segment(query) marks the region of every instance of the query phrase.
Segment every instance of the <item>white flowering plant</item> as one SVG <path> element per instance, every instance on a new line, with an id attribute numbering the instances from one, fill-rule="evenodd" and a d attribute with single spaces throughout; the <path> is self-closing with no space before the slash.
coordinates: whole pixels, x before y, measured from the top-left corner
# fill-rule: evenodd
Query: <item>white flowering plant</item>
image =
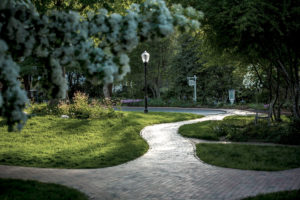
<path id="1" fill-rule="evenodd" d="M 147 0 L 141 4 L 133 4 L 124 16 L 116 13 L 110 14 L 104 9 L 88 13 L 86 19 L 75 12 L 50 11 L 45 14 L 39 14 L 29 0 L 24 1 L 16 0 L 0 0 L 0 82 L 3 86 L 0 92 L 0 116 L 6 118 L 10 131 L 16 123 L 20 130 L 26 121 L 26 116 L 23 110 L 28 101 L 25 92 L 21 89 L 19 79 L 19 67 L 17 62 L 27 57 L 33 57 L 40 60 L 43 64 L 39 78 L 40 84 L 47 92 L 50 98 L 64 98 L 68 88 L 64 73 L 65 69 L 69 67 L 80 67 L 87 77 L 95 84 L 103 83 L 110 83 L 121 80 L 130 70 L 128 53 L 132 51 L 140 42 L 159 37 L 165 37 L 173 33 L 175 28 L 182 31 L 197 30 L 200 26 L 199 20 L 203 14 L 192 8 L 184 8 L 178 4 L 169 9 L 163 0 Z"/>

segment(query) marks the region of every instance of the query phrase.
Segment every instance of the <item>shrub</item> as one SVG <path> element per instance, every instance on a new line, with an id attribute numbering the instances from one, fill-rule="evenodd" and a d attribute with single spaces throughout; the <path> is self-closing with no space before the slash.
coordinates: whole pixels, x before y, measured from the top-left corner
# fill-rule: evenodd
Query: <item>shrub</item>
<path id="1" fill-rule="evenodd" d="M 287 144 L 300 144 L 300 120 L 298 120 L 292 119 L 291 121 L 285 129 L 284 134 L 281 135 L 280 139 L 280 143 Z"/>
<path id="2" fill-rule="evenodd" d="M 73 99 L 73 103 L 69 105 L 69 113 L 70 117 L 74 118 L 85 119 L 89 118 L 92 112 L 88 102 L 88 96 L 85 94 L 80 92 L 76 92 L 74 95 Z"/>
<path id="3" fill-rule="evenodd" d="M 261 120 L 258 125 L 254 125 L 253 120 L 254 122 L 254 117 L 232 116 L 234 117 L 225 117 L 224 121 L 220 122 L 215 126 L 214 130 L 218 137 L 222 136 L 226 136 L 226 139 L 234 141 L 260 141 L 277 143 L 286 144 L 300 144 L 300 129 L 299 122 L 290 120 L 286 119 L 288 118 L 283 118 L 283 122 L 279 123 L 273 123 L 269 126 L 266 120 Z"/>
<path id="4" fill-rule="evenodd" d="M 152 98 L 154 99 L 149 99 L 149 105 L 154 106 L 163 106 L 167 105 L 167 101 L 166 101 L 161 98 Z"/>
<path id="5" fill-rule="evenodd" d="M 33 104 L 29 105 L 27 109 L 25 109 L 25 111 L 32 114 L 41 115 L 59 115 L 61 114 L 61 110 L 58 108 L 56 104 L 51 104 L 51 105 L 47 103 L 42 103 L 38 104 Z"/>
<path id="6" fill-rule="evenodd" d="M 118 106 L 119 102 L 115 100 L 107 99 L 103 99 L 102 102 L 98 100 L 94 99 L 93 99 L 90 105 L 91 109 L 90 118 L 98 119 L 103 118 L 110 118 L 119 117 L 123 115 L 120 113 L 115 112 L 113 106 Z"/>
<path id="7" fill-rule="evenodd" d="M 27 109 L 24 110 L 27 112 L 32 113 L 40 115 L 47 115 L 49 113 L 48 104 L 46 103 L 42 103 L 40 104 L 31 104 L 30 107 L 29 105 Z"/>
<path id="8" fill-rule="evenodd" d="M 89 103 L 89 97 L 85 94 L 80 92 L 76 92 L 73 98 L 71 103 L 68 101 L 61 101 L 55 104 L 49 104 L 45 103 L 39 104 L 34 104 L 30 106 L 26 111 L 33 114 L 42 115 L 55 115 L 59 116 L 63 114 L 72 117 L 70 118 L 86 119 L 90 118 L 91 119 L 97 119 L 110 118 L 119 117 L 123 114 L 115 112 L 113 106 L 121 104 L 117 101 L 113 101 L 109 99 L 105 99 L 101 101 L 94 99 Z"/>

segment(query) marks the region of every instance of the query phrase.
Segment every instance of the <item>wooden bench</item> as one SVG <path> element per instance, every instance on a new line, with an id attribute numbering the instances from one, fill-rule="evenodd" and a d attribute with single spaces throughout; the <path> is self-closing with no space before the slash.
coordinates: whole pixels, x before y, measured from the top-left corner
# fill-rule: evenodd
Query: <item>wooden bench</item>
<path id="1" fill-rule="evenodd" d="M 269 106 L 268 110 L 263 111 L 259 110 L 256 110 L 255 119 L 255 125 L 259 124 L 258 123 L 258 120 L 261 119 L 268 120 L 268 125 L 272 124 L 271 123 L 272 115 L 272 106 L 269 105 Z"/>

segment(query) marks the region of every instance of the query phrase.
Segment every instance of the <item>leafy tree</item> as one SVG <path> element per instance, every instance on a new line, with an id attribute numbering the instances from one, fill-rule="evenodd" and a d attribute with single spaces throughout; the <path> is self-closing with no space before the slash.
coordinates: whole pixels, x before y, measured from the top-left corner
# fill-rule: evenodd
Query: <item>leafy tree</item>
<path id="1" fill-rule="evenodd" d="M 145 51 L 145 50 L 150 53 L 150 60 L 147 67 L 147 76 L 148 86 L 149 92 L 153 95 L 149 95 L 155 98 L 160 98 L 162 89 L 163 90 L 167 91 L 170 84 L 171 60 L 174 54 L 174 36 L 170 36 L 170 37 L 162 39 L 156 39 L 152 41 L 142 43 L 135 49 L 131 52 L 129 56 L 130 58 L 131 72 L 127 75 L 125 80 L 129 82 L 133 82 L 134 84 L 135 95 L 140 98 L 143 96 L 144 84 L 142 84 L 144 80 L 144 67 L 141 58 L 141 53 Z"/>
<path id="2" fill-rule="evenodd" d="M 178 53 L 174 59 L 174 63 L 172 67 L 174 80 L 173 89 L 175 93 L 180 98 L 185 100 L 188 96 L 192 96 L 193 92 L 193 90 L 188 84 L 187 80 L 187 76 L 191 76 L 198 75 L 197 72 L 201 65 L 199 61 L 198 53 L 198 49 L 199 41 L 192 37 L 192 35 L 186 34 L 184 34 L 178 38 L 179 43 L 178 52 Z"/>
<path id="3" fill-rule="evenodd" d="M 224 51 L 233 55 L 238 55 L 239 59 L 244 61 L 246 60 L 255 65 L 262 63 L 268 63 L 267 66 L 275 67 L 277 84 L 281 85 L 283 81 L 286 84 L 291 98 L 294 117 L 300 120 L 299 103 L 299 93 L 300 89 L 299 85 L 300 45 L 300 1 L 279 0 L 243 0 L 239 1 L 223 0 L 199 0 L 199 5 L 205 13 L 205 17 L 202 21 L 203 25 L 203 29 L 210 44 L 220 51 Z"/>
<path id="4" fill-rule="evenodd" d="M 197 93 L 199 101 L 204 104 L 211 104 L 213 101 L 218 102 L 226 102 L 228 97 L 228 89 L 234 88 L 238 90 L 243 89 L 240 87 L 244 73 L 238 68 L 238 64 L 232 61 L 229 57 L 224 56 L 216 56 L 211 49 L 207 47 L 203 39 L 202 32 L 198 32 L 196 35 L 186 34 L 179 37 L 178 40 L 180 45 L 178 54 L 176 56 L 172 70 L 174 73 L 174 83 L 173 88 L 176 94 L 181 98 L 185 98 L 193 95 L 193 87 L 188 86 L 187 77 L 195 75 L 198 77 L 197 82 Z"/>
<path id="5" fill-rule="evenodd" d="M 64 68 L 71 67 L 80 66 L 86 77 L 90 79 L 94 84 L 107 83 L 122 80 L 130 70 L 128 53 L 134 49 L 140 41 L 162 37 L 166 37 L 174 32 L 174 26 L 184 29 L 198 29 L 200 24 L 197 20 L 201 17 L 201 13 L 191 8 L 184 9 L 180 6 L 174 6 L 170 11 L 162 0 L 149 0 L 140 5 L 133 5 L 126 15 L 114 14 L 109 15 L 106 9 L 102 9 L 93 13 L 89 13 L 85 21 L 79 14 L 74 12 L 50 11 L 45 14 L 38 14 L 30 3 L 27 4 L 4 0 L 0 2 L 0 81 L 3 86 L 0 95 L 0 110 L 1 116 L 5 117 L 11 131 L 14 124 L 18 123 L 18 128 L 22 127 L 26 120 L 26 115 L 22 111 L 27 101 L 26 94 L 20 87 L 20 82 L 18 81 L 19 71 L 19 67 L 15 61 L 16 58 L 24 58 L 32 56 L 40 60 L 44 64 L 43 71 L 40 75 L 40 83 L 42 88 L 47 89 L 49 96 L 54 97 L 65 97 L 67 88 L 67 82 L 64 75 L 65 73 Z M 98 38 L 100 42 L 96 44 L 92 38 Z"/>
<path id="6" fill-rule="evenodd" d="M 114 0 L 110 1 L 102 0 L 31 0 L 31 1 L 35 6 L 37 10 L 41 13 L 45 13 L 49 10 L 54 10 L 52 9 L 67 11 L 76 11 L 82 14 L 92 11 L 99 10 L 97 9 L 104 8 L 108 10 L 108 11 L 117 12 L 124 12 L 129 8 L 131 4 L 136 3 L 141 3 L 145 1 L 139 0 Z"/>

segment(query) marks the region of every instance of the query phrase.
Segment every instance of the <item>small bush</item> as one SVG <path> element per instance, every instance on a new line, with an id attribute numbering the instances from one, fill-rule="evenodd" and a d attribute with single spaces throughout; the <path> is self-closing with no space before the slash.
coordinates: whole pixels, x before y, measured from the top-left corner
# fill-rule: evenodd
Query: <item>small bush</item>
<path id="1" fill-rule="evenodd" d="M 234 141 L 257 141 L 278 143 L 285 144 L 300 144 L 300 128 L 297 122 L 292 122 L 294 121 L 284 119 L 284 121 L 280 123 L 273 123 L 269 126 L 266 120 L 260 121 L 258 125 L 254 125 L 253 121 L 255 117 L 243 117 L 235 116 L 231 118 L 225 118 L 224 122 L 220 122 L 220 133 L 222 130 L 222 135 L 226 135 L 226 139 Z"/>
<path id="2" fill-rule="evenodd" d="M 91 109 L 90 118 L 112 118 L 122 116 L 122 114 L 120 113 L 115 112 L 113 106 L 118 106 L 119 103 L 113 100 L 107 99 L 102 100 L 102 102 L 98 100 L 94 99 L 91 103 L 90 105 Z"/>
<path id="3" fill-rule="evenodd" d="M 74 96 L 71 103 L 68 101 L 61 101 L 55 104 L 50 105 L 46 103 L 40 104 L 34 104 L 30 106 L 27 111 L 30 113 L 38 115 L 56 115 L 58 116 L 63 115 L 67 115 L 72 118 L 83 119 L 95 119 L 112 118 L 122 116 L 122 114 L 114 111 L 113 106 L 117 105 L 120 103 L 107 99 L 102 100 L 104 101 L 92 100 L 89 104 L 89 99 L 87 95 L 78 91 Z"/>
<path id="4" fill-rule="evenodd" d="M 149 99 L 149 105 L 154 106 L 166 106 L 167 105 L 167 101 L 166 101 L 161 98 L 152 98 L 154 99 Z"/>
<path id="5" fill-rule="evenodd" d="M 40 115 L 47 115 L 49 113 L 48 104 L 46 103 L 43 103 L 39 104 L 33 104 L 29 106 L 26 110 L 28 112 Z"/>
<path id="6" fill-rule="evenodd" d="M 51 105 L 47 103 L 41 103 L 39 104 L 31 104 L 25 111 L 32 114 L 41 115 L 59 115 L 61 114 L 61 110 L 58 108 L 56 104 L 52 105 Z"/>
<path id="7" fill-rule="evenodd" d="M 75 118 L 82 119 L 86 119 L 90 117 L 92 111 L 90 110 L 92 109 L 89 104 L 88 101 L 88 96 L 83 93 L 79 92 L 76 92 L 74 95 L 73 99 L 73 103 L 69 105 L 69 113 L 70 117 Z"/>
<path id="8" fill-rule="evenodd" d="M 287 144 L 300 144 L 300 121 L 298 120 L 292 120 L 285 129 L 284 134 L 281 135 L 280 139 L 280 143 Z"/>

